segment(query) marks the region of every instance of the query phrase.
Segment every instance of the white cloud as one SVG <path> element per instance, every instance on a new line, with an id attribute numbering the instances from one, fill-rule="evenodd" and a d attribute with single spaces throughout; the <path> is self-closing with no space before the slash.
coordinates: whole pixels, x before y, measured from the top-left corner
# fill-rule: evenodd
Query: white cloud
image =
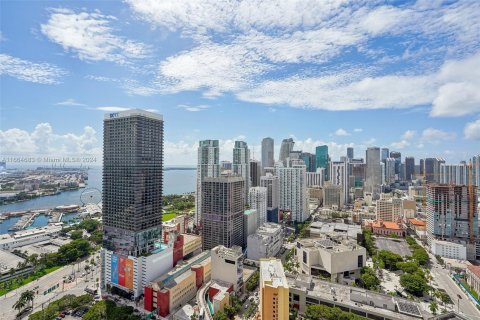
<path id="1" fill-rule="evenodd" d="M 350 134 L 345 130 L 341 128 L 340 128 L 335 131 L 335 135 L 340 136 L 349 136 Z"/>
<path id="2" fill-rule="evenodd" d="M 358 133 L 363 132 L 363 128 L 356 128 L 352 131 Z"/>
<path id="3" fill-rule="evenodd" d="M 110 25 L 116 18 L 112 16 L 103 15 L 99 11 L 91 12 L 77 12 L 67 9 L 53 9 L 47 23 L 41 25 L 41 32 L 52 41 L 62 46 L 64 50 L 77 54 L 80 59 L 90 61 L 98 61 L 102 60 L 120 63 L 125 63 L 129 60 L 147 57 L 150 50 L 145 44 L 118 36 L 114 34 L 114 30 Z"/>
<path id="4" fill-rule="evenodd" d="M 346 149 L 349 147 L 355 147 L 355 143 L 348 143 L 340 144 L 336 142 L 332 141 L 327 141 L 317 140 L 310 138 L 304 140 L 294 139 L 295 143 L 295 150 L 301 150 L 305 152 L 315 153 L 315 147 L 322 145 L 327 145 L 329 153 L 332 159 L 338 159 L 342 156 L 346 156 Z"/>
<path id="5" fill-rule="evenodd" d="M 404 149 L 406 147 L 410 146 L 410 142 L 406 140 L 402 140 L 398 142 L 394 142 L 390 145 L 394 148 L 397 149 Z"/>
<path id="6" fill-rule="evenodd" d="M 55 133 L 52 127 L 49 123 L 39 123 L 32 132 L 15 128 L 10 129 L 3 131 L 0 130 L 0 148 L 3 154 L 10 155 L 18 155 L 22 156 L 35 155 L 53 155 L 74 154 L 78 155 L 91 154 L 98 154 L 101 149 L 98 144 L 96 131 L 92 127 L 88 126 L 84 127 L 83 132 L 79 134 L 71 133 L 61 134 Z"/>
<path id="7" fill-rule="evenodd" d="M 464 129 L 464 132 L 465 138 L 473 140 L 480 140 L 480 119 L 470 123 L 467 123 Z"/>
<path id="8" fill-rule="evenodd" d="M 455 133 L 448 132 L 433 128 L 428 128 L 424 130 L 423 131 L 421 135 L 420 141 L 422 145 L 425 143 L 435 144 L 439 144 L 440 142 L 452 140 L 456 137 Z"/>
<path id="9" fill-rule="evenodd" d="M 60 82 L 60 78 L 66 74 L 66 71 L 54 65 L 46 63 L 35 63 L 5 54 L 0 54 L 0 75 L 7 75 L 21 80 L 43 84 L 56 84 Z"/>
<path id="10" fill-rule="evenodd" d="M 67 106 L 86 106 L 86 104 L 80 103 L 75 100 L 75 99 L 70 98 L 63 101 L 56 103 L 56 105 Z"/>
<path id="11" fill-rule="evenodd" d="M 205 105 L 200 105 L 194 106 L 184 105 L 182 104 L 177 106 L 180 108 L 182 108 L 187 111 L 192 112 L 197 112 L 205 110 L 209 108 L 209 106 Z"/>
<path id="12" fill-rule="evenodd" d="M 403 149 L 411 145 L 411 141 L 416 135 L 416 131 L 414 130 L 407 130 L 402 134 L 401 139 L 400 141 L 391 143 L 391 146 L 396 149 Z M 425 133 L 428 135 L 432 133 Z"/>
<path id="13" fill-rule="evenodd" d="M 407 132 L 406 130 L 402 136 L 402 139 L 406 140 L 410 140 L 414 138 L 416 135 L 416 131 L 414 130 L 407 130 Z"/>

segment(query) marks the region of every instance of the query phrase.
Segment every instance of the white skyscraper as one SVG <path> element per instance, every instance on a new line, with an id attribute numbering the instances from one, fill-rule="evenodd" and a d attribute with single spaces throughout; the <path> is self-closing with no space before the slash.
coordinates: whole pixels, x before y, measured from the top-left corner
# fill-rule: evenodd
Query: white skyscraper
<path id="1" fill-rule="evenodd" d="M 275 175 L 279 177 L 280 191 L 280 195 L 279 208 L 285 210 L 289 210 L 291 213 L 293 221 L 302 222 L 308 218 L 309 214 L 307 205 L 306 180 L 306 167 L 303 160 L 299 160 L 291 161 L 287 159 L 287 166 L 285 166 L 280 162 L 275 163 Z"/>
<path id="2" fill-rule="evenodd" d="M 446 164 L 442 163 L 440 166 L 440 183 L 445 184 L 449 184 L 462 185 L 467 184 L 468 176 L 467 164 Z"/>
<path id="3" fill-rule="evenodd" d="M 306 183 L 307 187 L 318 186 L 322 187 L 324 185 L 325 181 L 325 169 L 320 167 L 316 169 L 316 172 L 306 172 Z"/>
<path id="4" fill-rule="evenodd" d="M 272 138 L 268 137 L 262 140 L 261 150 L 262 156 L 261 160 L 262 164 L 262 168 L 269 167 L 273 167 L 274 165 L 274 141 Z"/>
<path id="5" fill-rule="evenodd" d="M 257 210 L 258 222 L 258 226 L 266 222 L 267 222 L 267 191 L 268 191 L 266 187 L 252 187 L 249 191 L 248 201 L 251 209 Z"/>
<path id="6" fill-rule="evenodd" d="M 271 173 L 266 173 L 266 176 L 262 176 L 260 179 L 260 186 L 267 188 L 267 221 L 272 222 L 278 222 L 279 195 L 279 178 Z"/>
<path id="7" fill-rule="evenodd" d="M 219 150 L 219 140 L 204 140 L 199 142 L 198 153 L 197 176 L 196 199 L 196 206 L 195 223 L 199 226 L 202 215 L 201 208 L 201 188 L 204 178 L 209 177 L 219 177 L 220 173 Z"/>
<path id="8" fill-rule="evenodd" d="M 250 187 L 250 151 L 246 142 L 242 141 L 235 141 L 235 145 L 233 151 L 233 174 L 239 176 L 243 177 L 245 182 L 245 199 L 248 199 L 248 195 Z"/>
<path id="9" fill-rule="evenodd" d="M 349 194 L 348 189 L 348 180 L 347 165 L 346 161 L 342 162 L 336 161 L 331 161 L 330 164 L 330 180 L 331 184 L 340 186 L 342 187 L 342 191 L 343 203 L 347 203 Z"/>

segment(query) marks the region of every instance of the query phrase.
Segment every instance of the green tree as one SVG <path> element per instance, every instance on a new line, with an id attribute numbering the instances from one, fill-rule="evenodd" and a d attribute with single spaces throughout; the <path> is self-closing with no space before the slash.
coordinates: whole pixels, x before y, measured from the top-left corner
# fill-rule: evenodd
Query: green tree
<path id="1" fill-rule="evenodd" d="M 429 308 L 432 313 L 433 314 L 435 315 L 438 309 L 438 306 L 436 302 L 435 301 L 431 301 L 429 307 Z"/>
<path id="2" fill-rule="evenodd" d="M 417 273 L 412 274 L 406 273 L 400 276 L 400 283 L 405 290 L 410 293 L 416 296 L 422 296 L 423 294 L 427 289 L 427 283 L 424 277 Z"/>
<path id="3" fill-rule="evenodd" d="M 371 268 L 369 267 L 365 267 L 361 269 L 361 271 L 360 280 L 365 288 L 371 290 L 375 289 L 379 284 L 380 286 L 380 281 L 376 275 L 375 271 Z"/>
<path id="4" fill-rule="evenodd" d="M 22 293 L 20 297 L 21 300 L 25 301 L 26 304 L 31 303 L 32 309 L 33 307 L 33 305 L 35 294 L 33 291 L 34 290 L 27 290 L 23 292 Z"/>
<path id="5" fill-rule="evenodd" d="M 81 230 L 75 230 L 71 232 L 70 237 L 73 240 L 82 239 L 83 237 L 83 231 Z"/>
<path id="6" fill-rule="evenodd" d="M 417 262 L 415 261 L 408 261 L 404 262 L 398 262 L 396 265 L 397 268 L 407 273 L 413 273 L 417 271 L 419 267 Z"/>
<path id="7" fill-rule="evenodd" d="M 213 319 L 216 320 L 228 320 L 228 318 L 225 314 L 225 313 L 221 311 L 218 311 L 214 314 Z"/>
<path id="8" fill-rule="evenodd" d="M 378 252 L 377 257 L 382 261 L 385 268 L 390 270 L 393 271 L 397 270 L 397 263 L 403 261 L 403 258 L 398 254 L 386 250 L 382 250 Z"/>
<path id="9" fill-rule="evenodd" d="M 257 271 L 255 271 L 249 279 L 246 284 L 246 288 L 248 291 L 252 291 L 255 290 L 259 283 L 259 272 Z"/>
<path id="10" fill-rule="evenodd" d="M 27 302 L 20 296 L 18 300 L 16 301 L 12 307 L 14 309 L 18 311 L 19 312 L 24 309 L 27 304 Z"/>

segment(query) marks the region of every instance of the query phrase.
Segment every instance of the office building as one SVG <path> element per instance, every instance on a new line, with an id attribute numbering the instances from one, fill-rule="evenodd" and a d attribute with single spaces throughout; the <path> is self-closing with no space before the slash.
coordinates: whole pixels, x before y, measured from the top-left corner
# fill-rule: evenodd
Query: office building
<path id="1" fill-rule="evenodd" d="M 241 288 L 243 284 L 243 262 L 244 256 L 242 252 L 242 248 L 238 246 L 233 246 L 230 248 L 220 245 L 211 249 L 211 256 L 212 270 L 211 277 L 212 281 L 221 281 L 234 285 L 234 290 L 238 292 Z"/>
<path id="2" fill-rule="evenodd" d="M 289 320 L 289 288 L 287 280 L 285 276 L 281 260 L 270 258 L 272 259 L 262 259 L 260 262 L 260 287 L 259 291 L 260 295 L 260 303 L 259 308 L 261 320 Z"/>
<path id="3" fill-rule="evenodd" d="M 328 148 L 327 144 L 322 146 L 317 146 L 315 156 L 316 154 L 316 168 L 323 168 L 325 171 L 325 181 L 329 180 L 329 168 L 330 170 L 329 162 L 330 160 L 328 152 Z"/>
<path id="4" fill-rule="evenodd" d="M 331 208 L 335 207 L 338 209 L 343 208 L 343 207 L 345 203 L 344 202 L 343 187 L 339 185 L 335 185 L 328 183 L 323 188 L 323 207 L 327 208 Z"/>
<path id="5" fill-rule="evenodd" d="M 201 186 L 202 188 L 203 179 L 209 177 L 220 177 L 220 168 L 219 155 L 220 151 L 219 146 L 219 140 L 204 140 L 199 142 L 199 146 L 197 151 L 198 155 L 197 162 L 197 176 L 196 197 L 196 201 L 195 224 L 200 226 L 202 215 L 201 207 L 202 199 L 202 193 Z M 224 163 L 225 170 L 231 170 L 231 164 L 230 164 L 230 169 L 226 169 L 229 167 L 228 163 Z"/>
<path id="6" fill-rule="evenodd" d="M 347 162 L 332 161 L 330 164 L 330 183 L 334 185 L 342 186 L 342 194 L 343 200 L 341 201 L 345 204 L 349 202 L 349 194 L 348 173 Z"/>
<path id="7" fill-rule="evenodd" d="M 407 181 L 411 181 L 414 179 L 415 173 L 415 158 L 413 157 L 406 157 L 405 160 L 405 180 Z"/>
<path id="8" fill-rule="evenodd" d="M 425 171 L 425 161 L 424 159 L 420 159 L 420 163 L 419 168 L 420 166 L 419 170 L 420 169 L 419 171 L 420 175 L 424 175 Z"/>
<path id="9" fill-rule="evenodd" d="M 262 171 L 261 162 L 257 160 L 250 160 L 250 177 L 251 187 L 258 187 L 260 184 L 260 179 Z"/>
<path id="10" fill-rule="evenodd" d="M 267 196 L 268 191 L 267 187 L 250 187 L 248 202 L 251 209 L 257 210 L 258 220 L 257 224 L 260 225 L 267 222 L 267 202 L 268 194 Z"/>
<path id="11" fill-rule="evenodd" d="M 424 162 L 424 176 L 426 181 L 430 183 L 430 182 L 434 182 L 439 183 L 440 181 L 440 165 L 445 163 L 445 160 L 440 158 L 426 158 Z"/>
<path id="12" fill-rule="evenodd" d="M 471 166 L 471 178 L 469 178 L 469 184 L 471 184 L 475 185 L 480 188 L 480 155 L 476 155 L 471 158 L 469 162 L 469 166 Z"/>
<path id="13" fill-rule="evenodd" d="M 390 154 L 389 149 L 387 148 L 381 148 L 381 159 L 380 157 L 381 162 L 384 162 L 386 158 L 388 158 Z"/>
<path id="14" fill-rule="evenodd" d="M 328 276 L 334 282 L 344 284 L 349 284 L 354 283 L 356 279 L 360 276 L 360 271 L 366 264 L 366 249 L 356 243 L 356 239 L 343 239 L 337 242 L 326 237 L 319 239 L 305 239 L 297 240 L 296 245 L 296 258 L 300 267 L 301 273 L 314 276 Z"/>
<path id="15" fill-rule="evenodd" d="M 248 259 L 257 261 L 263 258 L 275 257 L 279 253 L 281 248 L 282 248 L 284 235 L 281 225 L 274 223 L 263 223 L 257 230 L 254 234 L 249 236 L 247 240 L 247 257 Z"/>
<path id="16" fill-rule="evenodd" d="M 450 164 L 445 164 L 441 163 L 440 166 L 440 184 L 448 184 L 463 185 L 468 183 L 468 166 L 465 164 L 458 164 L 454 165 Z"/>
<path id="17" fill-rule="evenodd" d="M 354 148 L 352 147 L 348 147 L 347 150 L 347 158 L 350 160 L 354 158 Z"/>
<path id="18" fill-rule="evenodd" d="M 230 161 L 222 161 L 220 162 L 221 172 L 227 171 L 231 171 L 232 169 L 232 162 Z"/>
<path id="19" fill-rule="evenodd" d="M 284 162 L 290 155 L 290 154 L 293 150 L 294 144 L 294 142 L 292 138 L 288 138 L 290 139 L 283 139 L 282 142 L 280 150 L 279 159 L 280 162 Z"/>
<path id="20" fill-rule="evenodd" d="M 104 115 L 103 184 L 103 204 L 102 211 L 104 235 L 103 248 L 125 256 L 139 256 L 143 254 L 147 254 L 154 249 L 154 243 L 161 238 L 162 206 L 163 156 L 163 119 L 161 115 L 137 109 L 112 113 Z"/>
<path id="21" fill-rule="evenodd" d="M 242 177 L 244 180 L 244 187 L 245 199 L 247 199 L 250 186 L 250 150 L 249 150 L 246 142 L 242 141 L 235 141 L 233 152 L 233 174 Z"/>
<path id="22" fill-rule="evenodd" d="M 385 169 L 385 175 L 384 180 L 385 184 L 389 185 L 395 183 L 396 177 L 396 173 L 395 169 L 396 163 L 396 159 L 392 158 L 386 158 L 384 163 Z"/>
<path id="23" fill-rule="evenodd" d="M 325 169 L 323 168 L 318 168 L 317 167 L 316 172 L 307 172 L 306 175 L 306 181 L 307 187 L 318 186 L 322 187 L 324 185 L 325 181 Z"/>
<path id="24" fill-rule="evenodd" d="M 315 172 L 316 170 L 316 157 L 314 154 L 306 152 L 302 152 L 300 156 L 300 160 L 301 158 L 304 162 L 306 166 L 306 171 L 309 172 Z"/>
<path id="25" fill-rule="evenodd" d="M 254 234 L 258 228 L 259 227 L 259 223 L 258 212 L 256 209 L 246 209 L 244 212 L 244 224 L 243 222 L 244 230 L 244 245 L 241 246 L 246 249 L 246 243 L 248 236 Z"/>
<path id="26" fill-rule="evenodd" d="M 380 152 L 380 148 L 376 147 L 369 147 L 366 152 L 366 173 L 365 188 L 364 188 L 366 192 L 371 192 L 374 199 L 378 198 L 380 191 L 380 186 L 382 181 L 381 172 Z"/>
<path id="27" fill-rule="evenodd" d="M 239 246 L 243 246 L 244 242 L 244 235 L 243 218 L 245 205 L 244 182 L 243 177 L 231 177 L 204 178 L 202 185 L 202 237 L 204 250 L 209 250 L 219 245 L 230 247 L 235 245 Z"/>
<path id="28" fill-rule="evenodd" d="M 398 222 L 403 216 L 403 203 L 402 199 L 398 198 L 391 198 L 387 199 L 380 199 L 376 201 L 376 220 L 389 221 Z"/>
<path id="29" fill-rule="evenodd" d="M 390 158 L 396 159 L 395 160 L 395 174 L 400 175 L 400 171 L 401 157 L 401 153 L 396 151 L 391 151 L 390 154 Z"/>
<path id="30" fill-rule="evenodd" d="M 261 150 L 262 154 L 262 160 L 261 158 L 262 164 L 262 168 L 269 167 L 273 167 L 275 162 L 274 153 L 274 141 L 272 138 L 268 137 L 262 140 Z"/>
<path id="31" fill-rule="evenodd" d="M 279 209 L 291 212 L 292 221 L 302 222 L 306 220 L 309 215 L 306 198 L 306 167 L 300 159 L 295 161 L 287 161 L 287 166 L 285 166 L 279 162 L 275 164 L 275 175 L 279 177 L 279 188 L 280 192 Z"/>
<path id="32" fill-rule="evenodd" d="M 261 187 L 267 188 L 267 217 L 266 221 L 270 222 L 274 222 L 278 223 L 279 221 L 278 217 L 279 211 L 279 197 L 280 197 L 279 193 L 280 191 L 279 178 L 268 172 L 266 175 L 261 177 L 260 182 Z"/>
<path id="33" fill-rule="evenodd" d="M 474 265 L 468 265 L 466 271 L 465 278 L 468 285 L 476 291 L 474 292 L 480 292 L 480 266 Z"/>

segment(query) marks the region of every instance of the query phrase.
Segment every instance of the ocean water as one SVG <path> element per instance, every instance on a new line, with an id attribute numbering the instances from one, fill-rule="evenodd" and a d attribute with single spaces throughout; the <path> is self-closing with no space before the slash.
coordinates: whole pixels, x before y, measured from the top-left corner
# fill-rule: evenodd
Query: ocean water
<path id="1" fill-rule="evenodd" d="M 97 188 L 101 194 L 102 186 L 102 170 L 100 167 L 90 168 L 88 174 L 88 184 L 86 188 L 72 191 L 63 192 L 57 195 L 42 197 L 22 202 L 0 206 L 0 214 L 6 212 L 31 210 L 52 208 L 57 206 L 74 204 L 81 205 L 81 195 L 84 190 L 88 188 Z M 196 177 L 196 170 L 169 170 L 164 172 L 164 183 L 163 192 L 165 195 L 172 194 L 180 194 L 195 191 Z M 43 221 L 39 216 L 36 220 Z M 2 225 L 6 223 L 5 220 Z M 34 223 L 36 226 L 36 221 Z"/>

